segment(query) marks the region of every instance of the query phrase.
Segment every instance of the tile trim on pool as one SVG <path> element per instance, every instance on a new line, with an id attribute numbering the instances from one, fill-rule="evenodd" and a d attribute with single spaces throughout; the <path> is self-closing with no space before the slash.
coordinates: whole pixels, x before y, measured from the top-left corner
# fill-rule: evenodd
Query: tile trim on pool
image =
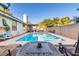
<path id="1" fill-rule="evenodd" d="M 27 34 L 24 34 L 18 37 L 10 39 L 6 41 L 0 43 L 0 46 L 5 46 L 3 45 L 7 46 L 5 45 L 16 44 L 22 44 L 23 45 L 27 43 L 25 42 L 17 42 L 15 41 L 22 37 L 30 33 L 25 33 Z M 51 34 L 59 37 L 65 39 L 65 42 L 62 44 L 67 45 L 72 45 L 77 41 L 63 36 L 61 36 L 56 34 L 50 33 Z M 58 45 L 58 43 L 54 43 L 50 42 L 53 44 Z M 45 32 L 48 33 L 50 32 Z"/>

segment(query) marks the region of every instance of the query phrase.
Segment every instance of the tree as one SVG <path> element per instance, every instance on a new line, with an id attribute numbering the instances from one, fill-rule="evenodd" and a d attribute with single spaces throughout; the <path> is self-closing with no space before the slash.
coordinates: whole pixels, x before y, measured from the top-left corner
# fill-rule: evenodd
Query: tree
<path id="1" fill-rule="evenodd" d="M 61 23 L 62 27 L 64 25 L 68 25 L 72 22 L 71 21 L 69 17 L 63 17 L 65 18 L 61 18 Z"/>
<path id="2" fill-rule="evenodd" d="M 59 24 L 59 20 L 61 20 L 57 17 L 55 18 L 53 18 L 54 24 L 54 26 L 58 26 Z"/>
<path id="3" fill-rule="evenodd" d="M 65 17 L 61 18 L 55 17 L 57 18 L 49 19 L 44 19 L 41 23 L 40 21 L 40 26 L 43 27 L 47 27 L 60 26 L 68 25 L 72 22 L 71 21 L 69 17 Z"/>
<path id="4" fill-rule="evenodd" d="M 76 17 L 75 15 L 74 20 L 76 23 L 79 23 L 79 17 Z"/>
<path id="5" fill-rule="evenodd" d="M 79 23 L 79 17 L 76 17 L 75 15 L 74 20 L 76 20 L 76 23 Z M 75 9 L 78 11 L 79 11 L 79 8 Z"/>
<path id="6" fill-rule="evenodd" d="M 47 27 L 50 26 L 54 26 L 54 21 L 50 19 L 45 19 L 39 24 L 41 24 Z"/>

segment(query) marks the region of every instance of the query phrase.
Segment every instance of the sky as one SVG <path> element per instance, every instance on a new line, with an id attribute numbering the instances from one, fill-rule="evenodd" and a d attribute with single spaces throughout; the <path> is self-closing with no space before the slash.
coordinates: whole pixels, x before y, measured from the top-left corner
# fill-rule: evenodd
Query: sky
<path id="1" fill-rule="evenodd" d="M 13 15 L 22 20 L 23 15 L 22 17 L 23 14 L 28 14 L 29 21 L 34 24 L 36 24 L 44 20 L 45 19 L 57 17 L 63 17 L 67 16 L 71 18 L 73 18 L 75 16 L 79 16 L 79 11 L 75 10 L 78 8 L 79 8 L 79 3 L 12 3 L 10 7 L 11 8 L 9 8 Z"/>

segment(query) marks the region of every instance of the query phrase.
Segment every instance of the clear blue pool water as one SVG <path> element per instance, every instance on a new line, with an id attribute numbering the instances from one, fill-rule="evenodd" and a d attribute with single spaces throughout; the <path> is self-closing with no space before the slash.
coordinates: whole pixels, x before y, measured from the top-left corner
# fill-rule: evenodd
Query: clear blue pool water
<path id="1" fill-rule="evenodd" d="M 32 34 L 28 34 L 25 36 L 17 40 L 18 41 L 31 42 L 32 42 L 35 41 L 33 42 L 38 41 L 57 41 L 61 39 L 53 35 L 46 33 L 34 33 Z"/>

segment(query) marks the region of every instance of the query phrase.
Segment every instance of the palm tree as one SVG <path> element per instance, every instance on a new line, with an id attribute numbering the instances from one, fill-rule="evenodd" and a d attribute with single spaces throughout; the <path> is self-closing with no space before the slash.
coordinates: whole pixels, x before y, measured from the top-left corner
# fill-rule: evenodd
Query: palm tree
<path id="1" fill-rule="evenodd" d="M 75 9 L 78 11 L 79 11 L 79 8 Z"/>
<path id="2" fill-rule="evenodd" d="M 75 16 L 74 19 L 75 22 L 78 23 L 79 23 L 79 17 Z M 79 8 L 75 9 L 78 11 L 79 11 Z"/>

